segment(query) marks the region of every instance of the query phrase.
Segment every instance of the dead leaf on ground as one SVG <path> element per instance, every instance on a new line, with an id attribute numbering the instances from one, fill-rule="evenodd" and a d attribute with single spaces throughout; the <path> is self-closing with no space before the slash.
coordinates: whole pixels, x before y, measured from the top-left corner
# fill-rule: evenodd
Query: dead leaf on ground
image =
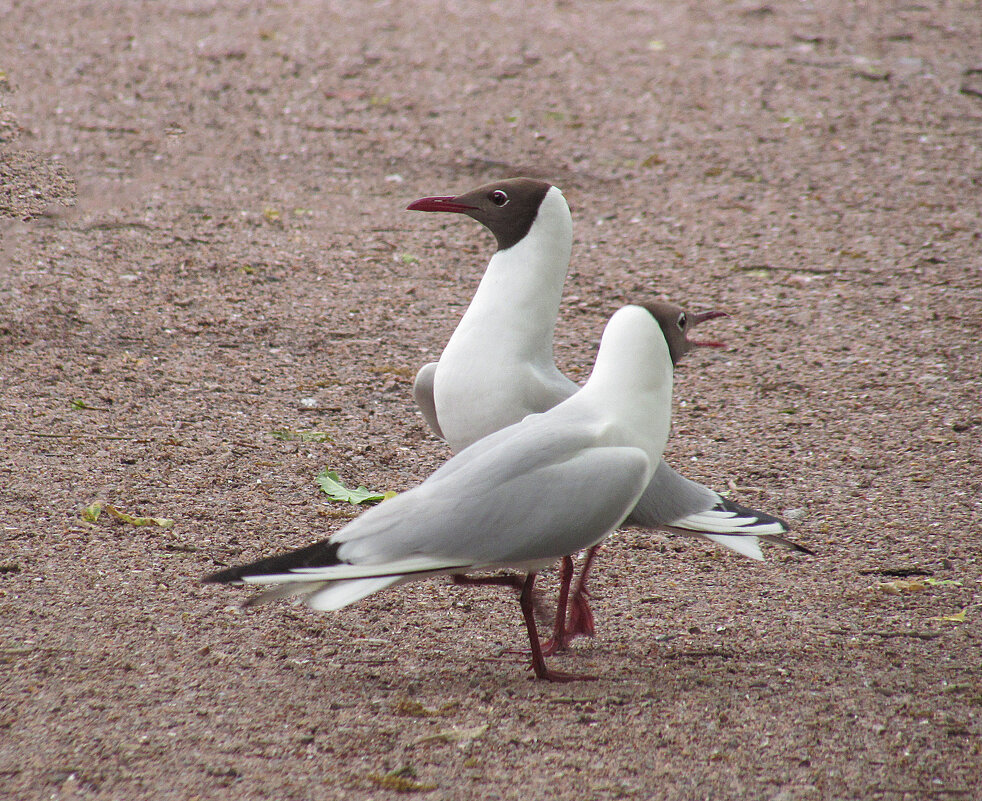
<path id="1" fill-rule="evenodd" d="M 879 583 L 870 588 L 889 594 L 896 594 L 920 592 L 926 589 L 928 585 L 924 580 L 913 580 L 899 579 L 892 581 Z"/>
<path id="2" fill-rule="evenodd" d="M 384 774 L 370 774 L 366 777 L 374 784 L 380 787 L 402 793 L 429 792 L 437 789 L 437 784 L 419 782 L 414 777 L 416 772 L 405 769 Z"/>
<path id="3" fill-rule="evenodd" d="M 166 529 L 172 528 L 175 522 L 173 519 L 152 517 L 144 517 L 134 516 L 124 512 L 111 505 L 105 505 L 105 511 L 113 518 L 122 522 L 136 526 L 157 526 Z"/>
<path id="4" fill-rule="evenodd" d="M 414 741 L 414 745 L 436 742 L 457 743 L 460 747 L 464 747 L 485 734 L 489 728 L 489 724 L 481 724 L 471 727 L 459 728 L 455 727 L 419 737 Z"/>
<path id="5" fill-rule="evenodd" d="M 967 607 L 961 611 L 961 612 L 949 615 L 945 615 L 929 618 L 930 620 L 934 620 L 946 622 L 964 623 L 966 620 Z"/>

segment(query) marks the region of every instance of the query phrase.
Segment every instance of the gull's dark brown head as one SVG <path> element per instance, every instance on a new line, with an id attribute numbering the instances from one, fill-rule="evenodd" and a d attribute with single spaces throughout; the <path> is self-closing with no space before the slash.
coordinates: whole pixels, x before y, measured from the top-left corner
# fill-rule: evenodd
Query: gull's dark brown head
<path id="1" fill-rule="evenodd" d="M 726 312 L 718 311 L 690 312 L 675 304 L 658 301 L 637 304 L 647 310 L 660 325 L 668 345 L 673 366 L 687 353 L 696 347 L 725 347 L 723 342 L 690 340 L 687 336 L 690 330 L 703 322 L 712 319 L 729 316 Z"/>
<path id="2" fill-rule="evenodd" d="M 449 212 L 466 214 L 486 226 L 495 235 L 500 251 L 509 248 L 525 237 L 535 220 L 542 201 L 553 185 L 543 181 L 526 178 L 513 178 L 486 184 L 459 196 L 442 196 L 422 198 L 411 203 L 406 209 L 433 212 Z"/>

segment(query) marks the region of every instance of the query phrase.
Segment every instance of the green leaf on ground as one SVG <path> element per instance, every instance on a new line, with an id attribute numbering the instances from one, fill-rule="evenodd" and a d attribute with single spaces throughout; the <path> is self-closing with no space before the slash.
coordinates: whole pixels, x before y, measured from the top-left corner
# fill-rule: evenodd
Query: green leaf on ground
<path id="1" fill-rule="evenodd" d="M 167 529 L 173 527 L 174 523 L 174 519 L 147 517 L 140 517 L 131 515 L 122 511 L 111 505 L 106 505 L 105 510 L 110 516 L 122 522 L 137 526 L 148 526 L 152 525 Z"/>
<path id="2" fill-rule="evenodd" d="M 383 501 L 395 496 L 397 492 L 391 491 L 381 492 L 372 490 L 360 485 L 353 490 L 343 485 L 337 472 L 325 468 L 317 476 L 316 480 L 321 489 L 334 501 L 347 502 L 356 505 L 364 503 L 375 503 Z"/>
<path id="3" fill-rule="evenodd" d="M 94 406 L 82 399 L 71 399 L 70 404 L 73 409 L 80 410 L 107 411 L 109 410 L 104 407 Z"/>
<path id="4" fill-rule="evenodd" d="M 86 522 L 95 523 L 98 519 L 101 513 L 103 507 L 102 502 L 96 501 L 83 509 L 81 513 L 81 519 Z"/>

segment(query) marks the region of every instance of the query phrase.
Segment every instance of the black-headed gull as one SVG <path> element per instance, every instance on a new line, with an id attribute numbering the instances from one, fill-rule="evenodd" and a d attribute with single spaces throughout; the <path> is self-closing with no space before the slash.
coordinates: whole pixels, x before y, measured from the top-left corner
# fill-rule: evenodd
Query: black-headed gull
<path id="1" fill-rule="evenodd" d="M 471 570 L 517 568 L 527 573 L 520 600 L 532 650 L 532 664 L 538 678 L 560 681 L 581 678 L 549 670 L 545 665 L 534 620 L 532 594 L 536 571 L 564 557 L 600 542 L 631 512 L 655 473 L 669 434 L 673 369 L 669 343 L 676 320 L 658 319 L 648 309 L 631 305 L 618 310 L 605 328 L 593 372 L 583 388 L 544 413 L 531 415 L 466 447 L 418 486 L 367 511 L 329 538 L 306 547 L 209 575 L 204 582 L 256 584 L 272 587 L 258 601 L 298 594 L 315 610 L 337 610 L 389 586 L 441 574 L 462 574 Z"/>
<path id="2" fill-rule="evenodd" d="M 515 178 L 486 184 L 456 197 L 427 197 L 409 204 L 408 210 L 463 213 L 483 224 L 495 236 L 498 246 L 471 302 L 438 361 L 422 366 L 416 378 L 413 395 L 431 429 L 456 452 L 494 431 L 560 403 L 576 392 L 579 387 L 560 372 L 554 362 L 553 336 L 572 247 L 572 219 L 567 202 L 559 188 L 537 179 Z M 805 552 L 810 552 L 780 536 L 789 530 L 783 520 L 729 501 L 715 491 L 682 476 L 661 459 L 653 478 L 627 522 L 643 526 L 703 537 L 751 558 L 764 559 L 757 540 L 761 539 Z M 585 580 L 596 551 L 590 551 L 571 603 L 570 621 L 551 647 L 561 650 L 577 634 L 593 635 L 593 619 L 588 604 Z"/>

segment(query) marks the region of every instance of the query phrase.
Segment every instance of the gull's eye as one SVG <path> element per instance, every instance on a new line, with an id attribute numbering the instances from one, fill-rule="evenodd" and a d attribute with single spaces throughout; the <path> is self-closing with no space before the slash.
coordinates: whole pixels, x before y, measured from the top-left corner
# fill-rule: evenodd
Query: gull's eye
<path id="1" fill-rule="evenodd" d="M 684 331 L 687 325 L 687 317 L 684 311 L 678 315 L 677 321 L 677 325 L 680 330 Z"/>
<path id="2" fill-rule="evenodd" d="M 489 198 L 494 205 L 501 207 L 505 205 L 509 202 L 508 196 L 504 191 L 499 189 L 490 193 Z"/>

